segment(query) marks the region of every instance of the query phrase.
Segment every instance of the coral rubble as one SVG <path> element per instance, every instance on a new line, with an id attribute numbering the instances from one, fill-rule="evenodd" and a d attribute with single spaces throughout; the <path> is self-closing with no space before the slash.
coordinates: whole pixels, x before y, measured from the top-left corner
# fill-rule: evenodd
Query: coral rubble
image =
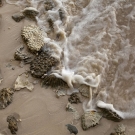
<path id="1" fill-rule="evenodd" d="M 30 66 L 30 71 L 33 77 L 41 78 L 43 75 L 50 71 L 52 67 L 57 65 L 59 62 L 58 60 L 53 57 L 49 54 L 45 52 L 42 52 L 36 57 L 35 58 L 31 63 Z M 48 77 L 50 76 L 46 76 L 45 76 L 44 80 L 46 80 L 47 78 L 45 77 Z M 51 75 L 49 79 L 48 82 L 50 79 L 51 81 L 52 77 Z M 50 83 L 49 81 L 48 83 Z"/>
<path id="2" fill-rule="evenodd" d="M 30 62 L 34 59 L 32 57 L 27 55 L 28 54 L 23 53 L 19 50 L 17 50 L 14 55 L 14 59 L 20 61 L 22 61 L 26 64 L 32 63 Z"/>
<path id="3" fill-rule="evenodd" d="M 91 112 L 86 112 L 82 115 L 81 120 L 82 129 L 85 130 L 90 129 L 88 128 L 93 127 L 99 124 L 99 122 L 102 117 L 103 116 L 99 113 L 95 111 L 89 111 Z"/>
<path id="4" fill-rule="evenodd" d="M 14 89 L 12 88 L 4 88 L 0 90 L 0 109 L 4 109 L 5 108 L 11 103 L 13 99 Z"/>
<path id="5" fill-rule="evenodd" d="M 22 37 L 26 43 L 26 44 L 28 47 L 30 51 L 35 52 L 41 51 L 40 50 L 41 48 L 44 44 L 44 40 L 41 30 L 40 31 L 39 27 L 32 25 L 28 26 L 24 26 L 24 27 L 21 34 Z"/>
<path id="6" fill-rule="evenodd" d="M 60 87 L 68 87 L 66 82 L 59 78 L 58 78 L 54 75 L 50 75 L 52 74 L 48 75 L 44 75 L 43 81 L 42 84 L 44 86 L 55 88 Z"/>
<path id="7" fill-rule="evenodd" d="M 27 7 L 21 12 L 27 17 L 32 19 L 36 19 L 35 18 L 39 13 L 39 12 L 36 8 L 32 7 Z"/>
<path id="8" fill-rule="evenodd" d="M 79 86 L 78 89 L 82 96 L 87 97 L 89 97 L 89 86 L 88 86 L 84 84 L 83 84 Z"/>
<path id="9" fill-rule="evenodd" d="M 81 103 L 81 101 L 77 94 L 75 93 L 73 93 L 73 95 L 72 93 L 68 99 L 68 101 L 72 104 L 73 103 L 78 104 L 76 103 Z"/>
<path id="10" fill-rule="evenodd" d="M 51 10 L 52 10 L 53 6 L 54 8 L 52 1 L 48 0 L 46 0 L 44 3 L 44 7 L 46 11 Z"/>
<path id="11" fill-rule="evenodd" d="M 1 72 L 1 68 L 0 71 L 0 85 L 2 83 L 3 79 L 2 73 Z"/>
<path id="12" fill-rule="evenodd" d="M 17 119 L 13 116 L 11 115 L 7 117 L 8 127 L 10 130 L 12 134 L 16 134 L 16 133 L 18 130 L 18 126 Z"/>
<path id="13" fill-rule="evenodd" d="M 12 15 L 12 19 L 17 22 L 19 22 L 26 17 L 21 13 L 16 13 Z"/>
<path id="14" fill-rule="evenodd" d="M 27 73 L 22 73 L 24 74 L 19 75 L 16 80 L 15 83 L 15 87 L 14 85 L 15 90 L 19 90 L 25 88 L 26 88 L 30 91 L 32 91 L 34 88 L 33 84 L 29 81 L 29 77 Z"/>
<path id="15" fill-rule="evenodd" d="M 115 112 L 114 112 L 111 110 L 103 108 L 100 108 L 103 115 L 103 117 L 104 117 L 110 120 L 117 122 L 119 122 L 123 120 L 123 118 L 122 118 Z"/>
<path id="16" fill-rule="evenodd" d="M 0 7 L 4 6 L 3 5 L 3 0 L 0 0 Z"/>
<path id="17" fill-rule="evenodd" d="M 70 134 L 74 133 L 72 134 L 77 135 L 78 131 L 76 127 L 70 124 L 65 125 L 67 126 L 67 128 L 70 132 Z"/>
<path id="18" fill-rule="evenodd" d="M 126 129 L 124 125 L 122 124 L 118 124 L 116 128 L 115 127 L 115 132 L 114 132 L 109 135 L 126 135 L 125 130 L 126 132 Z"/>

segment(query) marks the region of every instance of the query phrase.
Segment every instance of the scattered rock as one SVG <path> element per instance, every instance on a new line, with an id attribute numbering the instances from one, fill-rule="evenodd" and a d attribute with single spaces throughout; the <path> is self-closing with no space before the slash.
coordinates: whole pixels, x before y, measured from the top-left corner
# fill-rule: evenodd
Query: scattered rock
<path id="1" fill-rule="evenodd" d="M 107 119 L 117 122 L 119 122 L 123 120 L 123 118 L 122 118 L 115 112 L 114 112 L 111 110 L 104 108 L 100 108 L 101 110 L 101 112 L 104 118 L 105 117 Z M 98 108 L 99 108 L 99 107 L 98 106 Z"/>
<path id="2" fill-rule="evenodd" d="M 54 31 L 54 23 L 52 19 L 50 18 L 48 18 L 47 21 L 48 21 L 49 27 L 51 30 L 52 31 Z"/>
<path id="3" fill-rule="evenodd" d="M 3 5 L 3 0 L 0 0 L 0 7 L 4 6 Z"/>
<path id="4" fill-rule="evenodd" d="M 72 93 L 68 99 L 68 101 L 72 104 L 73 103 L 78 104 L 76 103 L 81 103 L 81 101 L 77 94 L 75 93 L 73 93 L 73 95 Z"/>
<path id="5" fill-rule="evenodd" d="M 67 20 L 67 15 L 64 9 L 59 9 L 58 12 L 59 10 L 59 14 L 61 21 L 62 19 L 62 23 L 66 18 Z"/>
<path id="6" fill-rule="evenodd" d="M 50 75 L 52 74 L 48 75 L 47 74 L 43 76 L 42 86 L 50 87 L 54 88 L 61 87 L 68 87 L 67 83 L 61 79 L 56 77 L 55 75 Z"/>
<path id="7" fill-rule="evenodd" d="M 86 112 L 82 115 L 81 120 L 82 129 L 85 130 L 90 129 L 88 128 L 93 127 L 99 124 L 99 122 L 102 117 L 103 116 L 99 113 L 95 111 L 89 111 L 91 112 Z"/>
<path id="8" fill-rule="evenodd" d="M 8 127 L 10 130 L 12 134 L 16 134 L 16 133 L 18 130 L 18 126 L 17 119 L 13 116 L 11 115 L 7 117 Z"/>
<path id="9" fill-rule="evenodd" d="M 4 109 L 5 108 L 10 104 L 11 104 L 11 103 L 13 99 L 14 89 L 12 88 L 2 88 L 4 89 L 0 90 L 0 109 Z"/>
<path id="10" fill-rule="evenodd" d="M 127 135 L 125 133 L 126 129 L 124 125 L 122 124 L 118 124 L 116 128 L 115 127 L 115 132 L 110 134 L 111 135 Z"/>
<path id="11" fill-rule="evenodd" d="M 44 44 L 44 40 L 41 30 L 40 31 L 39 27 L 32 25 L 28 26 L 25 26 L 22 31 L 21 35 L 24 40 L 26 43 L 26 44 L 31 52 L 35 52 L 33 53 L 40 51 L 41 48 Z"/>
<path id="12" fill-rule="evenodd" d="M 89 97 L 89 86 L 83 84 L 79 86 L 78 89 L 80 91 L 81 95 L 85 97 Z"/>
<path id="13" fill-rule="evenodd" d="M 116 128 L 115 127 L 115 132 L 119 135 L 120 134 L 121 135 L 125 135 L 126 128 L 125 127 L 123 124 L 118 124 Z"/>
<path id="14" fill-rule="evenodd" d="M 36 80 L 34 81 L 33 82 L 34 85 L 38 84 L 38 80 Z"/>
<path id="15" fill-rule="evenodd" d="M 57 98 L 62 97 L 60 96 L 65 96 L 66 94 L 66 90 L 57 90 L 56 93 Z"/>
<path id="16" fill-rule="evenodd" d="M 15 67 L 12 67 L 12 70 L 15 70 Z"/>
<path id="17" fill-rule="evenodd" d="M 76 127 L 70 124 L 65 125 L 67 126 L 67 128 L 70 132 L 70 134 L 74 133 L 72 134 L 76 135 L 78 134 L 78 131 Z"/>
<path id="18" fill-rule="evenodd" d="M 58 60 L 53 57 L 49 54 L 45 52 L 41 52 L 37 57 L 36 56 L 32 62 L 31 61 L 30 67 L 30 71 L 32 76 L 35 77 L 40 78 L 45 74 L 50 71 L 52 67 L 57 65 L 59 62 Z M 48 79 L 46 78 L 50 76 L 46 76 L 45 75 L 44 80 L 46 79 Z M 49 77 L 52 79 L 52 76 Z M 47 81 L 51 80 L 48 78 L 49 80 Z"/>
<path id="19" fill-rule="evenodd" d="M 2 83 L 3 79 L 2 73 L 0 68 L 0 85 Z"/>
<path id="20" fill-rule="evenodd" d="M 39 13 L 39 12 L 36 8 L 32 7 L 26 7 L 22 12 L 24 15 L 25 16 L 32 19 L 36 19 L 35 18 Z"/>
<path id="21" fill-rule="evenodd" d="M 17 50 L 14 55 L 14 59 L 20 61 L 22 61 L 26 64 L 32 63 L 30 62 L 34 59 L 30 56 L 28 56 L 28 55 L 23 53 L 19 50 Z"/>
<path id="22" fill-rule="evenodd" d="M 66 37 L 66 35 L 64 31 L 60 31 L 56 32 L 56 39 L 59 41 L 64 40 Z"/>
<path id="23" fill-rule="evenodd" d="M 80 115 L 79 114 L 75 107 L 70 103 L 68 103 L 66 107 L 66 111 L 74 113 L 73 114 L 74 120 L 79 120 L 80 119 Z"/>
<path id="24" fill-rule="evenodd" d="M 73 112 L 77 111 L 76 110 L 75 107 L 72 107 L 74 106 L 70 103 L 68 103 L 66 107 L 66 111 Z"/>
<path id="25" fill-rule="evenodd" d="M 54 8 L 52 1 L 48 0 L 46 0 L 44 3 L 44 7 L 46 11 L 51 10 L 52 10 L 53 6 Z"/>
<path id="26" fill-rule="evenodd" d="M 19 22 L 26 17 L 21 13 L 16 13 L 12 15 L 12 19 L 17 22 Z"/>
<path id="27" fill-rule="evenodd" d="M 15 83 L 15 87 L 14 85 L 15 90 L 19 90 L 25 88 L 29 89 L 28 90 L 32 91 L 34 88 L 33 84 L 29 81 L 29 75 L 26 73 L 22 73 L 24 74 L 19 75 L 16 80 Z"/>

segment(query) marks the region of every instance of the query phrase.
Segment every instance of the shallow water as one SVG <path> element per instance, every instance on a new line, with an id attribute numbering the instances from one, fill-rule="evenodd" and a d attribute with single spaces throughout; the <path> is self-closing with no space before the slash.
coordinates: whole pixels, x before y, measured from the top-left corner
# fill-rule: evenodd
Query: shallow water
<path id="1" fill-rule="evenodd" d="M 62 66 L 78 75 L 80 75 L 85 78 L 89 76 L 91 77 L 94 72 L 95 76 L 100 75 L 101 77 L 100 84 L 97 88 L 98 94 L 93 103 L 94 105 L 99 100 L 103 101 L 106 103 L 113 104 L 115 109 L 119 111 L 121 116 L 124 118 L 135 118 L 135 94 L 134 90 L 135 86 L 135 57 L 134 34 L 135 30 L 134 26 L 135 16 L 135 3 L 131 0 L 78 0 L 52 0 L 54 7 L 52 10 L 46 11 L 45 12 L 43 4 L 44 0 L 6 0 L 6 2 L 11 4 L 15 4 L 20 7 L 20 11 L 21 10 L 28 5 L 37 8 L 40 12 L 36 19 L 37 19 L 37 25 L 43 30 L 44 34 L 44 38 L 46 45 L 49 49 L 53 48 L 54 56 L 60 59 L 61 57 L 61 53 L 63 52 Z M 52 18 L 54 22 L 54 33 L 50 32 L 50 29 L 47 20 L 48 18 Z M 59 16 L 59 11 L 60 7 L 64 13 L 64 17 L 62 21 Z M 62 38 L 57 38 L 58 33 L 62 34 Z M 47 46 L 51 42 L 52 46 Z"/>

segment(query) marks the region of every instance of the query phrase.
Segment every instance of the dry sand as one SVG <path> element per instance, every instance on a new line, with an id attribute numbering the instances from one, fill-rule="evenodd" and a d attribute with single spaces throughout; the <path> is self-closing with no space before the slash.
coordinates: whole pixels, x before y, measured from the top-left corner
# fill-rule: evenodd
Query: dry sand
<path id="1" fill-rule="evenodd" d="M 19 114 L 22 120 L 19 126 L 19 131 L 18 129 L 17 135 L 68 135 L 70 134 L 65 125 L 73 121 L 73 116 L 71 112 L 66 112 L 65 108 L 68 101 L 68 96 L 60 97 L 62 98 L 57 99 L 53 90 L 49 89 L 41 88 L 40 83 L 35 85 L 34 91 L 30 92 L 25 89 L 20 90 L 22 91 L 15 92 L 14 96 L 13 101 L 6 109 L 0 110 L 0 132 L 5 131 L 7 135 L 11 135 L 11 134 L 8 128 L 8 124 L 6 121 L 7 116 L 15 112 Z M 14 13 L 19 11 L 18 7 L 10 5 L 4 3 L 3 7 L 0 8 L 0 14 L 2 17 L 0 24 L 0 66 L 4 80 L 0 86 L 0 89 L 7 87 L 13 87 L 15 80 L 19 74 L 23 73 L 29 67 L 25 65 L 22 69 L 19 65 L 20 62 L 14 61 L 10 61 L 15 58 L 13 58 L 14 53 L 23 43 L 21 37 L 21 30 L 24 25 L 34 23 L 27 20 L 23 20 L 19 23 L 16 23 L 11 17 Z M 104 119 L 102 119 L 99 125 L 86 131 L 82 131 L 80 119 L 77 123 L 76 121 L 75 125 L 79 131 L 78 135 L 109 135 L 113 129 L 118 123 L 114 122 Z M 122 122 L 126 127 L 126 133 L 129 135 L 135 135 L 134 123 L 135 125 L 135 120 L 123 120 Z M 73 105 L 78 109 L 80 115 L 83 113 L 82 104 L 77 105 Z M 12 68 L 13 67 L 16 69 L 12 70 Z M 35 80 L 33 77 L 33 81 Z"/>

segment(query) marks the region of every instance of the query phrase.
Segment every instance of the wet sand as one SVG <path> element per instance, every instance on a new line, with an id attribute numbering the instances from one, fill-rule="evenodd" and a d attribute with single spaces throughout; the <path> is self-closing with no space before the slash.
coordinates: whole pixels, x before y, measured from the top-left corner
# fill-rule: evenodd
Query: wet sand
<path id="1" fill-rule="evenodd" d="M 6 108 L 0 111 L 0 132 L 5 131 L 8 135 L 12 135 L 11 134 L 8 128 L 8 124 L 6 121 L 7 116 L 15 112 L 19 114 L 22 121 L 19 126 L 19 131 L 18 129 L 17 135 L 68 135 L 70 134 L 65 125 L 73 121 L 73 116 L 71 112 L 66 112 L 65 108 L 68 101 L 66 96 L 60 98 L 56 98 L 55 93 L 50 89 L 46 89 L 41 87 L 40 82 L 34 86 L 34 90 L 31 92 L 25 89 L 15 92 L 12 103 Z M 14 13 L 19 11 L 19 7 L 18 7 L 4 3 L 3 7 L 0 8 L 0 14 L 2 15 L 2 19 L 0 25 L 0 65 L 3 77 L 4 80 L 0 86 L 0 89 L 7 87 L 13 87 L 15 81 L 18 75 L 24 72 L 28 69 L 28 66 L 20 67 L 20 62 L 13 60 L 13 55 L 17 48 L 24 44 L 21 37 L 21 30 L 25 25 L 33 23 L 33 21 L 23 20 L 17 24 L 11 17 Z M 87 134 L 96 135 L 109 135 L 113 129 L 118 123 L 114 122 L 104 119 L 102 119 L 99 125 L 84 132 L 81 127 L 81 121 L 79 120 L 75 125 L 78 129 L 79 132 L 78 135 L 89 135 Z M 126 127 L 126 134 L 134 135 L 135 131 L 134 126 L 135 120 L 123 120 L 122 122 Z M 83 115 L 82 104 L 77 105 L 73 105 L 78 109 L 80 115 Z M 37 80 L 34 77 L 31 81 Z M 11 68 L 15 68 L 14 70 Z"/>

